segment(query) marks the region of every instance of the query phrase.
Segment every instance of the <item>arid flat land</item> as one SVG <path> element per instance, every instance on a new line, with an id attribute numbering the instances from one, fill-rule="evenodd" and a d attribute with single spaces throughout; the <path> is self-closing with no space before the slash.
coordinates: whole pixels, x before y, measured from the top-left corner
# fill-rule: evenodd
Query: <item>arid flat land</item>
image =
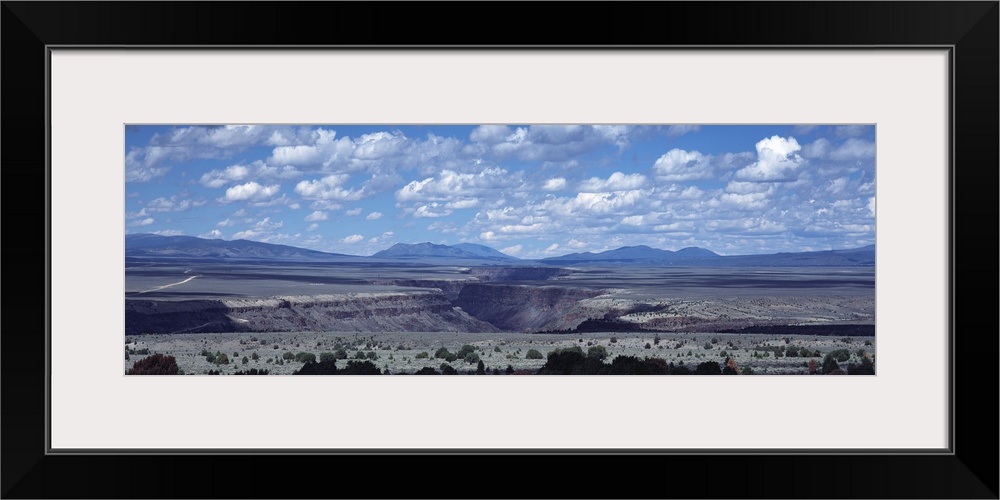
<path id="1" fill-rule="evenodd" d="M 442 347 L 455 354 L 465 345 L 473 346 L 487 373 L 526 373 L 540 368 L 554 349 L 604 347 L 608 363 L 617 356 L 655 357 L 692 368 L 702 362 L 732 359 L 741 370 L 761 374 L 806 374 L 830 352 L 846 350 L 850 358 L 840 363 L 843 367 L 875 354 L 875 283 L 873 267 L 802 268 L 542 267 L 521 269 L 421 264 L 231 264 L 165 261 L 126 264 L 126 370 L 149 352 L 174 356 L 184 374 L 204 374 L 211 370 L 227 374 L 254 368 L 285 375 L 301 368 L 304 362 L 284 358 L 301 353 L 321 354 L 342 351 L 338 366 L 362 357 L 390 374 L 412 373 L 428 366 L 439 371 L 444 363 L 460 372 L 475 372 L 479 363 L 434 358 Z M 229 364 L 208 362 L 204 353 L 225 353 Z M 532 348 L 542 357 L 529 360 Z"/>

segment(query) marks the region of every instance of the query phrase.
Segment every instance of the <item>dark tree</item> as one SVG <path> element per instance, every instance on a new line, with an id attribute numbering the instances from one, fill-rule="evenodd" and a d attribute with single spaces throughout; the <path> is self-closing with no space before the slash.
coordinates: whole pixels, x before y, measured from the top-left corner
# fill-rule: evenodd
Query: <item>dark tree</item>
<path id="1" fill-rule="evenodd" d="M 847 375 L 875 375 L 873 363 L 869 357 L 862 357 L 860 364 L 849 363 L 848 368 Z"/>
<path id="2" fill-rule="evenodd" d="M 256 368 L 252 368 L 245 371 L 236 371 L 233 375 L 266 375 L 270 374 L 268 370 L 259 370 Z"/>
<path id="3" fill-rule="evenodd" d="M 579 352 L 571 350 L 559 350 L 549 353 L 546 364 L 538 371 L 538 374 L 573 374 L 576 368 L 582 364 L 586 358 Z"/>
<path id="4" fill-rule="evenodd" d="M 719 364 L 720 363 L 708 361 L 702 363 L 698 365 L 694 371 L 694 374 L 699 375 L 722 375 L 722 370 Z"/>
<path id="5" fill-rule="evenodd" d="M 165 356 L 161 354 L 155 354 L 151 356 L 135 362 L 133 366 L 127 373 L 129 375 L 177 375 L 179 370 L 174 356 Z"/>
<path id="6" fill-rule="evenodd" d="M 337 371 L 339 375 L 380 375 L 383 373 L 370 361 L 352 361 L 347 361 L 347 367 Z"/>
<path id="7" fill-rule="evenodd" d="M 824 358 L 822 364 L 822 374 L 829 374 L 839 369 L 839 365 L 833 354 L 834 353 L 828 353 Z"/>
<path id="8" fill-rule="evenodd" d="M 293 375 L 335 375 L 339 374 L 335 360 L 329 360 L 304 364 L 301 368 L 293 373 Z"/>

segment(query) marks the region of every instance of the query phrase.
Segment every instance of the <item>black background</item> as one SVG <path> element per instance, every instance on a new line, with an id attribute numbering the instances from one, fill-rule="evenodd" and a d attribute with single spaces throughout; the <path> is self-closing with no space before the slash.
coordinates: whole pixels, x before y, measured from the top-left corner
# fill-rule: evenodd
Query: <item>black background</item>
<path id="1" fill-rule="evenodd" d="M 2 494 L 4 498 L 119 498 L 510 497 L 853 498 L 998 498 L 998 330 L 996 310 L 978 311 L 973 298 L 992 304 L 997 290 L 998 140 L 998 2 L 559 3 L 543 11 L 539 3 L 246 3 L 2 2 L 2 117 L 3 219 L 7 235 L 1 250 L 7 268 L 2 341 Z M 955 454 L 921 455 L 824 454 L 816 455 L 616 455 L 554 454 L 460 455 L 229 455 L 223 454 L 45 455 L 45 339 L 47 260 L 45 154 L 45 45 L 414 45 L 774 45 L 787 46 L 954 45 L 953 265 Z M 622 407 L 619 417 L 593 432 L 613 432 L 614 426 L 649 425 L 656 415 L 635 415 Z M 441 404 L 440 419 L 474 419 L 477 409 L 463 409 L 459 398 Z M 848 405 L 852 402 L 804 398 L 801 418 L 828 405 Z M 737 417 L 753 408 L 733 409 L 707 395 L 702 403 Z M 511 426 L 546 416 L 510 408 Z M 139 424 L 148 408 L 135 408 L 133 419 Z M 309 411 L 308 403 L 292 403 L 294 411 Z"/>

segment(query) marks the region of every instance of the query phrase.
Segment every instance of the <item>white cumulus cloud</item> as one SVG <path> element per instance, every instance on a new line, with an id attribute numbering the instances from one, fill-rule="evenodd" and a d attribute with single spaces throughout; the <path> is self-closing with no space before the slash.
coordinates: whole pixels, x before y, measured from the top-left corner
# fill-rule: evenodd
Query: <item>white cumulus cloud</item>
<path id="1" fill-rule="evenodd" d="M 247 183 L 233 186 L 227 189 L 225 193 L 224 201 L 240 201 L 244 200 L 259 201 L 269 198 L 275 194 L 280 190 L 280 185 L 273 185 L 265 186 L 253 181 Z"/>
<path id="2" fill-rule="evenodd" d="M 420 206 L 414 211 L 413 216 L 420 218 L 432 218 L 443 217 L 451 214 L 452 210 L 446 208 L 442 205 L 436 202 Z"/>
<path id="3" fill-rule="evenodd" d="M 621 224 L 625 225 L 634 226 L 642 226 L 644 223 L 644 216 L 640 215 L 630 216 L 626 217 L 621 220 Z"/>
<path id="4" fill-rule="evenodd" d="M 515 256 L 521 253 L 523 249 L 523 245 L 518 244 L 512 246 L 506 247 L 500 250 L 503 253 L 510 255 Z"/>
<path id="5" fill-rule="evenodd" d="M 324 221 L 328 219 L 328 213 L 318 210 L 311 213 L 304 218 L 305 221 L 313 222 L 316 221 Z"/>
<path id="6" fill-rule="evenodd" d="M 756 181 L 788 181 L 795 180 L 798 168 L 804 164 L 805 160 L 797 153 L 801 148 L 794 137 L 784 138 L 776 135 L 759 141 L 756 145 L 758 158 L 756 162 L 737 171 L 735 176 L 737 180 Z"/>
<path id="7" fill-rule="evenodd" d="M 567 185 L 566 179 L 561 177 L 557 177 L 546 180 L 542 187 L 543 190 L 548 191 L 557 191 L 565 189 Z"/>
<path id="8" fill-rule="evenodd" d="M 641 187 L 646 183 L 647 179 L 644 175 L 636 173 L 634 174 L 624 174 L 621 172 L 615 172 L 607 179 L 603 179 L 595 177 L 580 183 L 580 191 L 589 193 L 593 193 L 605 191 L 620 191 L 637 189 Z"/>
<path id="9" fill-rule="evenodd" d="M 365 216 L 366 220 L 372 221 L 380 219 L 384 215 L 380 212 L 372 212 Z"/>
<path id="10" fill-rule="evenodd" d="M 307 199 L 323 200 L 352 201 L 360 199 L 364 196 L 364 190 L 344 189 L 343 185 L 350 177 L 346 174 L 334 174 L 315 180 L 305 180 L 298 183 L 295 188 L 295 192 Z"/>
<path id="11" fill-rule="evenodd" d="M 355 234 L 346 237 L 341 240 L 341 242 L 349 244 L 354 244 L 360 242 L 364 240 L 364 236 L 359 234 Z"/>
<path id="12" fill-rule="evenodd" d="M 664 181 L 685 181 L 710 178 L 713 174 L 710 161 L 711 157 L 696 151 L 687 151 L 676 148 L 669 151 L 656 160 L 653 167 L 657 179 Z"/>
<path id="13" fill-rule="evenodd" d="M 233 165 L 221 170 L 213 170 L 202 175 L 199 182 L 205 187 L 214 188 L 219 188 L 231 182 L 235 182 L 245 180 L 250 173 L 250 169 L 246 166 L 240 165 Z"/>

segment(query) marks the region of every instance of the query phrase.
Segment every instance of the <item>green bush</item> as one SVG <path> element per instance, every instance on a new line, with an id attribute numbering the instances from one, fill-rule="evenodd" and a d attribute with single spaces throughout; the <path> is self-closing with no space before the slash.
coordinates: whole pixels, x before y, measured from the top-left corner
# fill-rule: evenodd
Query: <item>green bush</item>
<path id="1" fill-rule="evenodd" d="M 659 335 L 657 333 L 654 337 L 654 345 L 659 345 L 661 341 L 661 339 Z"/>
<path id="2" fill-rule="evenodd" d="M 476 374 L 480 375 L 484 375 L 485 373 L 485 367 L 484 363 L 480 360 L 479 362 L 478 360 Z"/>
<path id="3" fill-rule="evenodd" d="M 214 363 L 216 359 L 216 357 L 214 353 L 208 352 L 209 353 L 205 354 L 205 358 L 207 362 Z"/>
<path id="4" fill-rule="evenodd" d="M 334 353 L 335 357 L 335 359 L 346 359 L 348 358 L 348 354 L 346 350 L 342 346 L 341 348 L 337 348 Z"/>
<path id="5" fill-rule="evenodd" d="M 466 344 L 462 346 L 456 354 L 457 358 L 464 358 L 470 353 L 475 352 L 475 348 L 471 345 Z"/>
<path id="6" fill-rule="evenodd" d="M 613 336 L 612 336 L 610 340 L 610 343 L 617 343 L 618 341 L 617 337 Z"/>
<path id="7" fill-rule="evenodd" d="M 828 374 L 839 369 L 839 365 L 835 357 L 832 352 L 826 355 L 823 360 L 822 365 L 822 374 Z"/>
<path id="8" fill-rule="evenodd" d="M 588 348 L 587 353 L 587 357 L 593 359 L 604 360 L 608 356 L 607 349 L 603 346 L 597 345 L 599 346 L 593 346 Z"/>
<path id="9" fill-rule="evenodd" d="M 651 345 L 648 341 L 644 346 L 645 349 L 651 349 L 652 346 Z"/>
<path id="10" fill-rule="evenodd" d="M 442 347 L 435 352 L 434 356 L 435 358 L 444 359 L 450 356 L 451 354 L 446 347 Z"/>
<path id="11" fill-rule="evenodd" d="M 848 368 L 847 375 L 875 375 L 873 364 L 873 362 L 867 357 L 862 356 L 860 364 L 849 363 Z"/>
<path id="12" fill-rule="evenodd" d="M 282 359 L 287 360 L 291 360 L 295 359 L 295 354 L 289 351 L 287 351 L 282 354 Z"/>
<path id="13" fill-rule="evenodd" d="M 509 364 L 504 372 L 508 375 L 512 374 L 514 373 L 514 369 L 512 365 Z"/>
<path id="14" fill-rule="evenodd" d="M 799 351 L 792 346 L 788 346 L 786 350 L 785 355 L 787 357 L 798 357 Z"/>
<path id="15" fill-rule="evenodd" d="M 850 356 L 850 352 L 846 349 L 838 349 L 828 353 L 833 356 L 834 359 L 839 362 L 844 362 L 849 360 Z"/>
<path id="16" fill-rule="evenodd" d="M 579 354 L 580 356 L 584 356 L 584 353 L 581 347 L 577 346 L 574 346 L 566 348 L 557 348 L 550 352 L 549 355 L 553 354 L 557 354 L 563 352 L 573 352 Z"/>
<path id="17" fill-rule="evenodd" d="M 526 359 L 542 359 L 546 358 L 542 355 L 542 353 L 535 349 L 529 349 L 526 354 Z"/>
<path id="18" fill-rule="evenodd" d="M 294 357 L 297 362 L 310 363 L 315 363 L 317 359 L 315 354 L 306 352 L 299 352 Z"/>
<path id="19" fill-rule="evenodd" d="M 457 374 L 457 370 L 456 370 L 452 367 L 446 363 L 444 363 L 440 365 L 440 367 L 441 373 L 445 375 L 453 375 Z"/>
<path id="20" fill-rule="evenodd" d="M 321 352 L 319 355 L 319 361 L 322 362 L 326 362 L 335 361 L 337 358 L 335 353 L 331 352 Z"/>
<path id="21" fill-rule="evenodd" d="M 464 357 L 464 361 L 469 364 L 478 363 L 482 364 L 482 363 L 478 354 L 474 352 L 468 352 Z"/>
<path id="22" fill-rule="evenodd" d="M 425 351 L 426 352 L 421 352 L 415 355 L 415 359 L 425 359 L 429 358 L 429 353 Z"/>
<path id="23" fill-rule="evenodd" d="M 218 365 L 225 364 L 229 364 L 229 359 L 227 355 L 223 353 L 217 353 L 215 357 L 215 359 L 214 363 Z"/>
<path id="24" fill-rule="evenodd" d="M 354 359 L 361 360 L 365 360 L 366 358 L 366 354 L 362 351 L 358 350 L 360 351 L 357 351 L 354 357 Z"/>
<path id="25" fill-rule="evenodd" d="M 243 363 L 244 365 L 249 363 L 249 358 L 246 356 L 244 356 L 241 361 L 242 365 Z"/>
<path id="26" fill-rule="evenodd" d="M 713 346 L 711 342 L 706 342 L 706 343 L 703 347 L 704 349 L 709 350 L 713 348 Z"/>
<path id="27" fill-rule="evenodd" d="M 498 352 L 496 353 L 502 352 L 501 348 L 499 346 L 495 346 L 494 348 L 494 352 Z"/>
<path id="28" fill-rule="evenodd" d="M 370 351 L 366 353 L 366 358 L 370 360 L 374 360 L 378 359 L 377 353 L 373 351 Z"/>
<path id="29" fill-rule="evenodd" d="M 812 357 L 813 352 L 804 347 L 802 347 L 799 351 L 798 353 L 799 357 Z"/>
<path id="30" fill-rule="evenodd" d="M 259 360 L 260 357 L 258 353 L 256 352 L 255 352 L 251 354 L 251 359 L 255 361 Z"/>

